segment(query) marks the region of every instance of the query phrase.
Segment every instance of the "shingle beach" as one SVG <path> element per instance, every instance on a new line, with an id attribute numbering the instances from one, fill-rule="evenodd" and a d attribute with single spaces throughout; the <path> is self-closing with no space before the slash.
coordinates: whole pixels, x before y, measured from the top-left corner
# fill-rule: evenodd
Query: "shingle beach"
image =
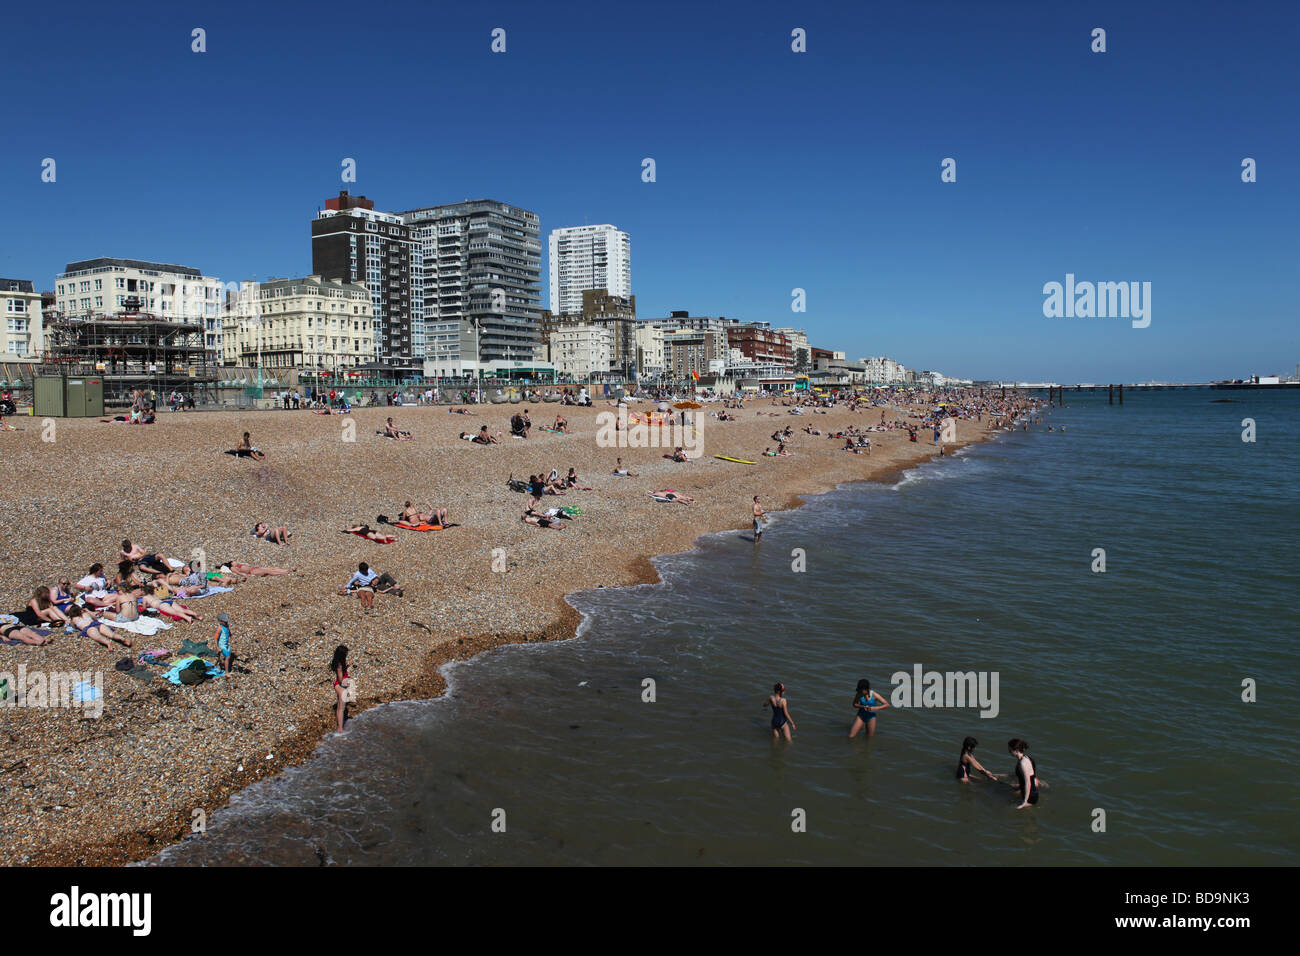
<path id="1" fill-rule="evenodd" d="M 103 714 L 95 719 L 76 709 L 0 708 L 0 864 L 120 864 L 147 857 L 189 833 L 193 810 L 215 811 L 239 789 L 305 758 L 330 729 L 335 702 L 328 662 L 336 644 L 347 644 L 359 681 L 358 711 L 377 703 L 441 694 L 440 666 L 501 644 L 571 638 L 579 618 L 563 597 L 574 590 L 654 581 L 651 556 L 685 550 L 703 533 L 748 527 L 752 496 L 774 511 L 847 481 L 884 478 L 938 452 L 926 430 L 914 444 L 903 429 L 872 434 L 873 454 L 848 454 L 839 441 L 802 432 L 876 425 L 881 408 L 798 415 L 765 399 L 748 403 L 737 421 L 717 421 L 701 411 L 702 456 L 686 465 L 664 459 L 672 447 L 599 447 L 596 415 L 613 409 L 525 405 L 539 426 L 562 410 L 572 429 L 483 447 L 458 438 L 486 423 L 495 435 L 517 407 L 482 405 L 465 416 L 441 407 L 368 408 L 340 417 L 302 411 L 169 413 L 149 427 L 60 418 L 50 436 L 35 417 L 10 421 L 22 431 L 0 435 L 7 488 L 1 502 L 4 612 L 21 609 L 37 586 L 82 577 L 94 561 L 113 571 L 122 538 L 184 560 L 201 548 L 210 566 L 229 560 L 296 569 L 293 575 L 253 578 L 229 592 L 185 603 L 205 618 L 110 650 L 62 629 L 49 647 L 0 646 L 0 670 L 103 671 Z M 147 683 L 113 669 L 116 661 L 143 649 L 214 640 L 219 612 L 230 614 L 236 658 L 233 674 L 192 687 L 171 684 L 158 675 Z M 506 478 L 573 467 L 589 490 L 544 499 L 543 506 L 575 505 L 584 513 L 558 533 L 521 522 L 529 498 L 506 488 Z M 397 530 L 398 542 L 384 546 L 339 531 L 348 525 L 397 515 L 406 500 L 448 508 L 454 527 L 428 534 Z M 378 595 L 368 615 L 357 600 L 337 593 L 361 560 L 398 578 L 405 596 Z M 285 547 L 249 535 L 258 521 L 288 525 L 294 537 Z M 260 462 L 225 455 L 246 429 L 268 458 Z M 794 427 L 790 458 L 764 458 L 774 429 Z M 415 440 L 388 441 L 375 433 L 390 414 Z M 655 502 L 646 492 L 669 487 L 696 499 L 692 505 Z M 959 444 L 987 435 L 988 420 L 958 422 Z M 758 547 L 796 548 L 774 531 Z M 885 413 L 915 421 L 926 405 Z M 617 455 L 637 478 L 612 475 Z M 752 465 L 714 459 L 715 454 L 755 460 Z M 344 441 L 348 421 L 355 422 L 355 441 Z"/>

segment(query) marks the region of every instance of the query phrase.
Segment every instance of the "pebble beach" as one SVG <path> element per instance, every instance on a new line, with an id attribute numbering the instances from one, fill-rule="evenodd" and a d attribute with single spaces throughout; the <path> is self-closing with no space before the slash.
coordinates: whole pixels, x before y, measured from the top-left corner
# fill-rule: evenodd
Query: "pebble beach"
<path id="1" fill-rule="evenodd" d="M 563 598 L 577 589 L 624 586 L 655 580 L 651 556 L 686 550 L 701 533 L 748 528 L 752 497 L 776 511 L 847 481 L 882 480 L 938 452 L 925 429 L 913 444 L 904 429 L 873 433 L 871 455 L 846 453 L 842 441 L 804 434 L 807 424 L 826 432 L 878 424 L 881 407 L 795 414 L 765 398 L 747 403 L 736 421 L 718 421 L 699 411 L 700 457 L 684 465 L 663 457 L 672 447 L 600 447 L 597 416 L 613 408 L 528 404 L 534 426 L 548 424 L 558 410 L 570 421 L 568 435 L 534 429 L 528 440 L 509 437 L 508 418 L 519 406 L 479 406 L 462 416 L 442 406 L 358 408 L 346 417 L 295 411 L 161 413 L 155 425 L 106 424 L 94 419 L 58 419 L 51 434 L 35 417 L 10 420 L 20 431 L 0 435 L 7 489 L 0 504 L 1 608 L 16 612 L 39 585 L 82 577 L 94 561 L 113 569 L 122 538 L 186 561 L 200 550 L 211 567 L 230 560 L 297 570 L 291 575 L 253 578 L 228 592 L 185 603 L 204 617 L 112 650 L 60 629 L 49 647 L 0 646 L 0 670 L 103 671 L 102 715 L 94 718 L 79 710 L 0 707 L 0 865 L 117 865 L 139 860 L 191 834 L 191 822 L 225 804 L 232 793 L 307 757 L 333 726 L 335 699 L 328 664 L 335 646 L 346 643 L 360 690 L 349 715 L 379 703 L 441 694 L 440 666 L 503 644 L 572 638 L 579 617 Z M 193 686 L 173 685 L 159 676 L 147 682 L 114 670 L 115 661 L 146 648 L 177 648 L 184 639 L 215 644 L 218 612 L 230 615 L 235 661 L 230 675 Z M 529 497 L 507 489 L 507 478 L 573 468 L 589 490 L 544 499 L 542 507 L 576 505 L 583 513 L 558 532 L 521 522 Z M 340 532 L 347 526 L 397 516 L 406 500 L 448 509 L 453 527 L 427 534 L 394 529 L 398 541 L 387 546 Z M 396 577 L 404 595 L 376 595 L 373 612 L 339 591 L 361 560 Z M 281 547 L 249 534 L 257 522 L 288 526 L 294 537 Z M 764 458 L 773 430 L 793 426 L 789 458 Z M 259 461 L 225 455 L 245 430 L 267 457 Z M 482 425 L 507 434 L 499 445 L 481 446 L 458 438 Z M 988 420 L 957 422 L 957 445 L 987 436 Z M 376 435 L 389 415 L 415 439 L 397 442 Z M 690 505 L 654 501 L 646 492 L 668 487 L 695 499 Z M 919 420 L 928 404 L 885 409 L 887 419 Z M 611 474 L 617 456 L 636 477 Z M 782 547 L 776 529 L 757 546 Z M 714 454 L 753 460 L 755 464 L 718 460 Z M 654 406 L 632 403 L 632 415 Z"/>

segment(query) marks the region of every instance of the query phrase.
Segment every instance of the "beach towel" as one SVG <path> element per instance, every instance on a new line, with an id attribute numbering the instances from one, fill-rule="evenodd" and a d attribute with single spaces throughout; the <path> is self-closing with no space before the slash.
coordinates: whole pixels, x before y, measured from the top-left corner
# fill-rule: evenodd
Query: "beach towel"
<path id="1" fill-rule="evenodd" d="M 162 675 L 173 684 L 181 685 L 185 682 L 181 680 L 180 673 L 196 661 L 202 661 L 202 658 L 195 656 L 188 656 L 182 658 L 169 670 Z M 206 666 L 205 673 L 207 677 L 219 677 L 224 676 L 224 671 L 217 665 L 204 662 Z"/>
<path id="2" fill-rule="evenodd" d="M 352 531 L 354 532 L 347 532 L 363 539 L 372 541 L 373 543 L 382 544 L 390 544 L 394 543 L 394 540 L 384 541 L 375 541 L 367 537 L 364 533 Z"/>
<path id="3" fill-rule="evenodd" d="M 432 524 L 413 524 L 397 521 L 399 522 L 389 522 L 390 526 L 407 530 L 422 532 L 439 531 L 444 529 L 444 526 Z"/>
<path id="4" fill-rule="evenodd" d="M 182 655 L 209 657 L 217 657 L 217 652 L 209 647 L 206 641 L 199 642 L 195 642 L 189 639 L 184 639 L 178 653 Z"/>
<path id="5" fill-rule="evenodd" d="M 113 621 L 105 620 L 98 622 L 103 626 L 107 626 L 146 636 L 151 636 L 162 630 L 171 629 L 172 624 L 157 618 L 142 616 L 137 619 L 129 621 Z"/>
<path id="6" fill-rule="evenodd" d="M 225 587 L 210 585 L 200 594 L 190 595 L 186 600 L 198 599 L 232 591 L 233 587 Z"/>

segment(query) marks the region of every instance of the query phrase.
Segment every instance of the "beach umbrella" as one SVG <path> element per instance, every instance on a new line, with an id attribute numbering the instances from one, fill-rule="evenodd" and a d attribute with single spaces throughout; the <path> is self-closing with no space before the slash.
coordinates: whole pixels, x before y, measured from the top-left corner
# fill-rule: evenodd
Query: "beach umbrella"
<path id="1" fill-rule="evenodd" d="M 702 404 L 692 401 L 682 401 L 674 404 L 672 408 L 686 410 L 702 409 Z"/>

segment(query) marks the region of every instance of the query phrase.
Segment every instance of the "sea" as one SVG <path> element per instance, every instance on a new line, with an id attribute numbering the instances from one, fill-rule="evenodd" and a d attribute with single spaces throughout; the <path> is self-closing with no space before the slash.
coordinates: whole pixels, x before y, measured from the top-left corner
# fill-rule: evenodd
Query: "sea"
<path id="1" fill-rule="evenodd" d="M 689 552 L 656 558 L 660 584 L 573 593 L 583 623 L 572 641 L 500 648 L 445 669 L 450 691 L 441 699 L 375 706 L 326 739 L 309 760 L 239 793 L 197 834 L 147 862 L 159 865 L 994 865 L 1005 866 L 1296 865 L 1300 860 L 1295 794 L 1300 685 L 1297 596 L 1300 478 L 1300 391 L 1129 390 L 1121 406 L 1101 392 L 1070 392 L 1042 421 L 912 468 L 888 481 L 848 484 L 775 516 L 759 543 L 745 531 L 703 535 Z M 1006 780 L 957 782 L 955 768 L 965 736 L 979 740 L 973 755 L 995 774 L 1012 775 L 1008 739 L 1027 740 L 1042 786 L 1039 804 L 1023 811 Z M 901 694 L 920 674 L 980 676 L 991 706 L 954 693 Z M 899 705 L 880 712 L 875 736 L 847 737 L 859 679 Z M 764 701 L 780 681 L 797 728 L 790 743 L 774 739 Z"/>

